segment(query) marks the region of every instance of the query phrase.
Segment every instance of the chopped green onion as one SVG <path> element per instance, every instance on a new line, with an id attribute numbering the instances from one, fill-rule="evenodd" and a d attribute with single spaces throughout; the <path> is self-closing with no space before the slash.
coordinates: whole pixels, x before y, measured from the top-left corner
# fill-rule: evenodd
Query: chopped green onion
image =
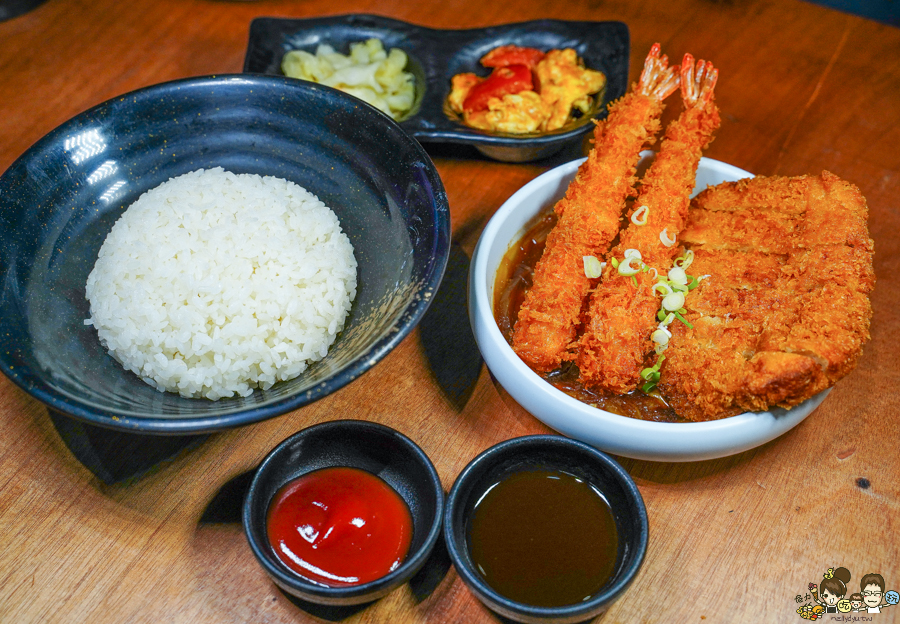
<path id="1" fill-rule="evenodd" d="M 674 261 L 674 265 L 679 267 L 683 269 L 687 269 L 692 263 L 694 258 L 694 254 L 693 250 L 686 250 L 684 256 L 680 256 Z"/>
<path id="2" fill-rule="evenodd" d="M 649 206 L 643 205 L 633 212 L 630 218 L 633 224 L 640 226 L 646 225 L 649 213 Z"/>
<path id="3" fill-rule="evenodd" d="M 648 382 L 642 386 L 642 391 L 647 393 L 653 390 L 661 378 L 660 368 L 666 356 L 659 354 L 659 358 L 653 367 L 643 369 L 640 374 L 641 378 Z"/>
<path id="4" fill-rule="evenodd" d="M 693 329 L 693 325 L 685 319 L 683 318 L 682 313 L 683 312 L 678 311 L 680 312 L 675 312 L 675 317 L 679 320 L 689 328 Z"/>
<path id="5" fill-rule="evenodd" d="M 696 288 L 701 280 L 710 276 L 706 275 L 696 278 L 687 274 L 685 270 L 693 261 L 695 253 L 691 250 L 685 250 L 684 255 L 675 259 L 672 267 L 667 273 L 666 278 L 659 277 L 657 282 L 652 288 L 653 293 L 662 296 L 661 306 L 657 313 L 657 318 L 660 322 L 659 329 L 663 330 L 676 318 L 689 327 L 694 327 L 682 316 L 688 312 L 684 306 L 686 293 Z M 661 354 L 667 344 L 656 343 L 655 351 Z M 660 235 L 660 240 L 668 246 L 667 242 L 666 229 Z M 674 239 L 671 240 L 674 245 Z"/>
<path id="6" fill-rule="evenodd" d="M 673 312 L 683 307 L 685 302 L 685 297 L 683 293 L 675 291 L 665 296 L 662 301 L 662 308 L 669 312 Z"/>
<path id="7" fill-rule="evenodd" d="M 641 253 L 638 249 L 630 248 L 625 250 L 624 254 L 624 258 L 627 259 L 633 257 L 639 260 L 643 259 Z"/>
<path id="8" fill-rule="evenodd" d="M 602 270 L 602 263 L 594 256 L 583 256 L 583 263 L 585 276 L 592 279 L 600 277 Z"/>
<path id="9" fill-rule="evenodd" d="M 615 258 L 614 257 L 610 259 L 611 263 L 614 268 L 618 268 L 619 264 L 619 261 Z"/>
<path id="10" fill-rule="evenodd" d="M 667 276 L 669 281 L 679 285 L 686 285 L 688 281 L 687 275 L 683 269 L 676 266 L 671 268 L 668 272 Z"/>
<path id="11" fill-rule="evenodd" d="M 669 238 L 667 234 L 667 227 L 659 233 L 659 238 L 662 244 L 666 247 L 672 247 L 676 242 L 677 234 L 675 238 Z"/>
<path id="12" fill-rule="evenodd" d="M 628 256 L 626 255 L 625 259 L 618 265 L 617 269 L 620 274 L 626 276 L 630 276 L 634 275 L 640 271 L 640 268 L 632 267 L 631 264 L 634 261 L 639 261 L 641 256 L 633 256 L 635 255 Z"/>
<path id="13" fill-rule="evenodd" d="M 671 333 L 661 327 L 652 333 L 651 338 L 652 341 L 660 345 L 667 345 L 670 337 Z"/>

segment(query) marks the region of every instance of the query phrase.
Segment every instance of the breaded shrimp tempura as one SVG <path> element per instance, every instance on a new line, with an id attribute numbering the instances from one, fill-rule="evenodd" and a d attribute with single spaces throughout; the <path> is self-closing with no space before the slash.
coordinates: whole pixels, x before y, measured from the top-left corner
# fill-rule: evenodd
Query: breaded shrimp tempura
<path id="1" fill-rule="evenodd" d="M 663 99 L 678 88 L 679 77 L 674 68 L 669 68 L 667 56 L 660 54 L 659 44 L 654 44 L 646 59 L 640 79 L 630 92 L 610 106 L 608 118 L 595 128 L 593 149 L 578 171 L 565 196 L 554 206 L 559 219 L 547 238 L 544 252 L 535 269 L 533 285 L 524 298 L 514 330 L 513 349 L 535 371 L 548 372 L 559 366 L 566 351 L 575 341 L 583 302 L 592 284 L 584 272 L 584 256 L 603 256 L 618 232 L 626 197 L 634 193 L 635 169 L 642 147 L 653 140 L 658 131 Z"/>
<path id="2" fill-rule="evenodd" d="M 663 244 L 663 238 L 673 241 L 684 227 L 701 152 L 711 141 L 721 120 L 712 95 L 718 73 L 711 63 L 698 62 L 695 69 L 693 56 L 686 54 L 681 66 L 681 90 L 685 108 L 678 119 L 668 125 L 659 153 L 644 178 L 631 220 L 620 235 L 620 242 L 609 256 L 623 262 L 627 250 L 639 250 L 640 260 L 624 263 L 622 272 L 608 261 L 600 286 L 592 293 L 585 331 L 580 340 L 577 360 L 583 385 L 612 394 L 625 394 L 635 389 L 641 381 L 640 373 L 650 355 L 655 358 L 652 335 L 659 321 L 656 315 L 660 307 L 660 299 L 653 290 L 657 275 L 667 275 L 680 246 Z M 637 272 L 642 263 L 656 272 Z"/>

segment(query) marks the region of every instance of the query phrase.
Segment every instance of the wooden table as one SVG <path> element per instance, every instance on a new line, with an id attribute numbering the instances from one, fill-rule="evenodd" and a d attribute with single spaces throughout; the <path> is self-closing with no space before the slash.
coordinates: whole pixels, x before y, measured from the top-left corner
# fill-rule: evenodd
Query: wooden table
<path id="1" fill-rule="evenodd" d="M 840 383 L 814 415 L 780 438 L 751 451 L 719 460 L 676 464 L 620 459 L 643 493 L 650 519 L 650 541 L 645 563 L 631 589 L 600 619 L 610 622 L 793 621 L 809 582 L 820 582 L 827 567 L 844 566 L 852 572 L 851 593 L 866 572 L 881 572 L 891 590 L 900 588 L 900 474 L 897 464 L 900 418 L 898 344 L 900 337 L 900 30 L 796 0 L 547 2 L 531 0 L 503 3 L 334 0 L 233 2 L 207 0 L 51 1 L 0 26 L 0 171 L 48 131 L 90 106 L 133 89 L 179 77 L 241 71 L 250 21 L 257 16 L 305 17 L 357 12 L 377 13 L 431 27 L 463 28 L 540 18 L 625 21 L 632 31 L 631 79 L 636 79 L 645 51 L 657 40 L 676 61 L 686 51 L 713 61 L 721 72 L 716 94 L 724 122 L 706 155 L 759 174 L 794 175 L 828 170 L 858 185 L 868 200 L 878 282 L 873 297 L 872 337 L 856 370 Z M 447 489 L 473 455 L 502 439 L 549 430 L 506 397 L 476 358 L 465 314 L 464 283 L 467 259 L 487 219 L 514 190 L 562 159 L 528 164 L 494 163 L 467 149 L 429 147 L 449 195 L 456 248 L 442 291 L 426 322 L 368 374 L 320 402 L 264 423 L 216 434 L 129 482 L 107 485 L 72 456 L 41 403 L 0 377 L 0 622 L 301 622 L 339 619 L 348 622 L 489 622 L 497 619 L 468 592 L 439 551 L 426 576 L 361 611 L 303 609 L 290 601 L 266 577 L 250 553 L 236 515 L 246 474 L 282 439 L 307 425 L 344 416 L 391 424 L 414 439 L 430 454 Z M 900 608 L 890 608 L 872 621 L 900 621 Z"/>

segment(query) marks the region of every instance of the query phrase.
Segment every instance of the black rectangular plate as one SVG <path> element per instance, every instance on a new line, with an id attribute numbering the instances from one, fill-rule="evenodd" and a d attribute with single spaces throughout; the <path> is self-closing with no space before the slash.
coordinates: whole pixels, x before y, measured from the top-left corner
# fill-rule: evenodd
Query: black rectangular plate
<path id="1" fill-rule="evenodd" d="M 313 53 L 319 44 L 327 44 L 346 54 L 350 44 L 373 37 L 381 40 L 386 49 L 399 48 L 409 56 L 407 69 L 416 76 L 417 92 L 413 110 L 399 124 L 420 142 L 457 143 L 473 145 L 496 159 L 520 162 L 548 156 L 593 129 L 592 119 L 605 117 L 608 103 L 624 95 L 627 88 L 630 44 L 628 27 L 622 22 L 601 22 L 540 20 L 463 30 L 437 30 L 375 15 L 352 14 L 311 19 L 257 18 L 251 24 L 243 72 L 281 75 L 281 58 L 291 49 L 302 49 Z M 453 75 L 464 71 L 486 76 L 489 70 L 480 66 L 479 59 L 492 48 L 510 44 L 543 49 L 573 48 L 589 68 L 601 71 L 607 76 L 607 87 L 591 113 L 562 129 L 548 133 L 523 135 L 495 134 L 468 127 L 444 108 Z"/>

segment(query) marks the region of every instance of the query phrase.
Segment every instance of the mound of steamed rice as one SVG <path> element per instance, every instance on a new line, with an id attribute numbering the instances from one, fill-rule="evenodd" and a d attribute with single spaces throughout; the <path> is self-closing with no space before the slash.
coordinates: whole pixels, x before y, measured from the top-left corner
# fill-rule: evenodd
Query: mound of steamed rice
<path id="1" fill-rule="evenodd" d="M 117 221 L 102 246 L 85 288 L 91 315 L 84 323 L 95 327 L 102 343 L 112 356 L 152 386 L 188 397 L 217 398 L 250 395 L 255 388 L 269 389 L 275 382 L 295 378 L 312 362 L 323 359 L 342 327 L 356 293 L 357 265 L 351 244 L 334 213 L 312 194 L 295 184 L 280 178 L 231 173 L 219 168 L 195 171 L 172 179 L 142 195 Z"/>

